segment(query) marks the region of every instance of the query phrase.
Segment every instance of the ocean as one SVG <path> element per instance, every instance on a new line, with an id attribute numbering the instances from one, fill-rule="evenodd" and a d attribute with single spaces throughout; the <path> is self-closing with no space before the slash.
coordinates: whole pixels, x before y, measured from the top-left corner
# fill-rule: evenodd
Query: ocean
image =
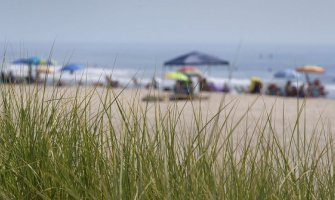
<path id="1" fill-rule="evenodd" d="M 280 69 L 295 69 L 296 67 L 308 64 L 323 66 L 327 71 L 321 75 L 310 75 L 311 80 L 317 78 L 321 80 L 329 94 L 328 98 L 335 98 L 335 58 L 333 54 L 335 53 L 335 46 L 325 45 L 291 45 L 277 44 L 275 45 L 237 44 L 129 44 L 92 43 L 56 43 L 19 43 L 2 43 L 3 48 L 1 54 L 4 61 L 9 63 L 16 59 L 21 57 L 38 56 L 46 58 L 51 57 L 61 65 L 69 63 L 76 63 L 83 64 L 92 71 L 103 69 L 113 74 L 113 79 L 118 81 L 124 85 L 131 85 L 133 76 L 141 83 L 145 84 L 151 81 L 153 76 L 163 79 L 165 73 L 176 68 L 164 67 L 163 62 L 192 51 L 198 51 L 213 55 L 230 62 L 230 66 L 223 66 L 201 67 L 200 68 L 209 80 L 219 87 L 225 82 L 236 85 L 248 86 L 251 76 L 258 76 L 266 83 L 274 81 L 273 74 Z M 174 84 L 169 80 L 162 80 L 162 84 Z"/>

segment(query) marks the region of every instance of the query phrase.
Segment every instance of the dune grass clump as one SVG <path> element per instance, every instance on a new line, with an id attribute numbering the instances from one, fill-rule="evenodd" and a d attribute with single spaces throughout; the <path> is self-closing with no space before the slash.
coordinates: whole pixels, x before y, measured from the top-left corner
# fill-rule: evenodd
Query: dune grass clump
<path id="1" fill-rule="evenodd" d="M 248 109 L 241 119 L 231 120 L 234 116 L 234 107 L 229 107 L 223 101 L 215 115 L 204 118 L 198 113 L 202 112 L 194 107 L 190 128 L 182 119 L 183 109 L 172 104 L 164 113 L 158 103 L 144 103 L 139 101 L 125 102 L 119 98 L 123 91 L 106 90 L 102 92 L 94 89 L 84 93 L 79 87 L 69 98 L 65 90 L 43 86 L 9 86 L 1 86 L 0 117 L 0 199 L 7 199 L 335 199 L 334 155 L 334 146 L 332 136 L 334 132 L 326 123 L 315 124 L 322 129 L 316 129 L 310 138 L 305 137 L 303 113 L 305 108 L 303 102 L 297 111 L 298 115 L 292 129 L 285 133 L 287 137 L 284 141 L 276 131 L 271 112 L 264 112 L 265 118 L 260 118 L 254 122 L 248 122 Z M 246 127 L 241 139 L 236 140 L 235 136 L 241 125 Z M 147 118 L 149 113 L 154 113 L 154 121 Z M 253 129 L 248 129 L 248 123 L 256 123 Z"/>

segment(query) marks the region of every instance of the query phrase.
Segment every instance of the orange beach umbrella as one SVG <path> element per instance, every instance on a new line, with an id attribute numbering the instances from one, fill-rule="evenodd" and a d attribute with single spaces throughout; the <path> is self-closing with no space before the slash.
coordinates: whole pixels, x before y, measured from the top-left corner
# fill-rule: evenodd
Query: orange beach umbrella
<path id="1" fill-rule="evenodd" d="M 321 74 L 325 72 L 325 69 L 322 67 L 314 65 L 304 65 L 306 66 L 302 66 L 297 68 L 296 69 L 297 72 L 308 73 L 312 73 Z"/>
<path id="2" fill-rule="evenodd" d="M 306 81 L 309 83 L 310 83 L 310 79 L 308 75 L 310 73 L 319 74 L 323 74 L 325 71 L 326 70 L 322 67 L 314 65 L 304 65 L 306 66 L 302 66 L 295 69 L 297 70 L 295 71 L 305 73 L 306 77 Z"/>

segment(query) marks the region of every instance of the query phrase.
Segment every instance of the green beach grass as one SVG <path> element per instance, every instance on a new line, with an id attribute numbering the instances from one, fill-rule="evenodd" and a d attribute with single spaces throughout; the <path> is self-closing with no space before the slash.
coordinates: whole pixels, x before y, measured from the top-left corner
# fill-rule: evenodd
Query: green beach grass
<path id="1" fill-rule="evenodd" d="M 0 199 L 7 199 L 335 199 L 334 153 L 333 132 L 330 126 L 322 121 L 316 122 L 315 126 L 321 127 L 306 137 L 304 114 L 306 108 L 305 101 L 300 100 L 297 111 L 297 117 L 290 130 L 284 129 L 286 133 L 278 133 L 275 127 L 282 126 L 282 122 L 273 122 L 271 112 L 266 112 L 255 121 L 242 122 L 242 118 L 234 120 L 235 102 L 226 102 L 223 98 L 216 113 L 206 118 L 201 117 L 200 111 L 195 105 L 202 102 L 184 102 L 194 104 L 193 114 L 189 124 L 184 124 L 182 115 L 183 109 L 172 103 L 166 111 L 162 111 L 158 102 L 144 103 L 135 99 L 130 103 L 122 102 L 119 97 L 124 91 L 105 90 L 102 94 L 93 89 L 83 93 L 79 86 L 71 99 L 60 89 L 48 86 L 1 85 L 0 120 Z M 256 124 L 251 131 L 248 127 L 248 123 Z M 93 95 L 98 95 L 98 101 L 92 102 Z M 149 112 L 154 115 L 153 120 L 147 118 Z M 249 111 L 245 110 L 244 118 L 248 118 Z M 243 136 L 238 140 L 234 139 L 236 134 Z M 285 135 L 284 139 L 278 135 Z"/>

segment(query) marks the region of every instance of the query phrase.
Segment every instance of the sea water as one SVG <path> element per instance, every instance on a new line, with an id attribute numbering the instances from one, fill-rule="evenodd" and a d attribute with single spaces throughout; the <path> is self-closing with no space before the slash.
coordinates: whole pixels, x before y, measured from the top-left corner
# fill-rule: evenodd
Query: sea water
<path id="1" fill-rule="evenodd" d="M 4 61 L 10 63 L 14 60 L 21 57 L 38 56 L 45 58 L 51 58 L 58 61 L 59 66 L 69 63 L 77 63 L 82 64 L 88 68 L 91 76 L 98 76 L 102 79 L 100 71 L 111 75 L 113 79 L 118 81 L 122 85 L 132 87 L 133 83 L 132 78 L 135 77 L 140 84 L 144 85 L 150 82 L 154 76 L 162 85 L 171 86 L 173 81 L 164 79 L 165 72 L 176 70 L 176 68 L 164 66 L 164 62 L 181 55 L 193 51 L 198 51 L 213 55 L 230 62 L 230 66 L 201 66 L 200 69 L 209 81 L 213 82 L 216 87 L 221 88 L 226 81 L 231 85 L 247 87 L 250 82 L 250 78 L 254 76 L 260 77 L 265 83 L 274 82 L 284 82 L 287 80 L 277 80 L 273 78 L 273 74 L 277 71 L 283 69 L 294 69 L 299 66 L 306 65 L 318 65 L 325 68 L 326 72 L 321 75 L 310 74 L 310 80 L 318 78 L 324 84 L 330 98 L 335 98 L 335 59 L 333 55 L 335 51 L 335 46 L 327 45 L 302 45 L 268 44 L 266 45 L 254 44 L 144 44 L 79 43 L 10 43 L 2 44 L 3 48 L 1 54 Z M 300 81 L 305 81 L 303 76 Z"/>

